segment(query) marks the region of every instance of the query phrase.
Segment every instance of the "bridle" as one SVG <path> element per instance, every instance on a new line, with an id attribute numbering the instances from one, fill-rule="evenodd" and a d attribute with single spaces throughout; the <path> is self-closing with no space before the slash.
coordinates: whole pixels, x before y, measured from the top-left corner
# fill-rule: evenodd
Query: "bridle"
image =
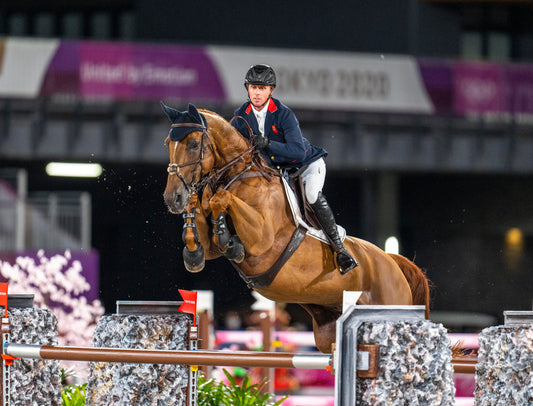
<path id="1" fill-rule="evenodd" d="M 192 128 L 199 128 L 202 132 L 199 158 L 180 164 L 171 163 L 168 165 L 167 172 L 171 175 L 176 175 L 184 185 L 188 193 L 197 192 L 205 183 L 201 181 L 197 182 L 193 181 L 197 176 L 199 168 L 201 174 L 203 171 L 203 162 L 205 151 L 204 144 L 204 140 L 209 137 L 205 124 L 191 123 L 176 123 L 171 125 L 171 128 L 177 128 L 181 127 Z M 190 184 L 186 181 L 180 172 L 180 169 L 192 165 L 197 165 L 192 183 Z M 213 142 L 210 139 L 210 146 L 213 153 L 214 153 Z"/>

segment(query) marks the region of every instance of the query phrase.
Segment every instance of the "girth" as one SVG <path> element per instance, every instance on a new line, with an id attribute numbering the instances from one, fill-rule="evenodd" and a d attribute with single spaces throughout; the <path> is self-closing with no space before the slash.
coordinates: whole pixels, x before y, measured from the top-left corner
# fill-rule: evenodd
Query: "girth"
<path id="1" fill-rule="evenodd" d="M 274 280 L 281 269 L 300 245 L 306 234 L 306 229 L 301 225 L 296 228 L 293 234 L 285 249 L 276 261 L 268 270 L 256 275 L 245 275 L 235 262 L 231 261 L 231 263 L 237 271 L 239 275 L 246 283 L 250 289 L 262 289 L 268 287 Z"/>

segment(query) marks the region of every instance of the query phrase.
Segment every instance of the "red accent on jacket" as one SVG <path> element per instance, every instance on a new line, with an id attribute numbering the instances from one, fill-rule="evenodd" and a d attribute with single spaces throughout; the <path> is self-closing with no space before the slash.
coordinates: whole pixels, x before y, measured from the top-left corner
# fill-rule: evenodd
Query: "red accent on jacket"
<path id="1" fill-rule="evenodd" d="M 274 113 L 277 109 L 277 107 L 276 105 L 272 99 L 271 97 L 269 100 L 268 109 L 268 110 L 270 113 Z"/>

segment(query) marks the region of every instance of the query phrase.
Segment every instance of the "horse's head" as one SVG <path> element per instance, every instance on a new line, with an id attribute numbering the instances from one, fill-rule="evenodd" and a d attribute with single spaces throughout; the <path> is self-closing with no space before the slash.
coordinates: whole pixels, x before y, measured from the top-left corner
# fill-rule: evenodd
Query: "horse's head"
<path id="1" fill-rule="evenodd" d="M 178 214 L 184 211 L 188 203 L 191 193 L 196 192 L 202 177 L 212 169 L 214 160 L 214 152 L 212 142 L 208 135 L 207 121 L 203 114 L 200 114 L 194 105 L 189 104 L 188 111 L 180 112 L 161 103 L 163 110 L 172 123 L 170 131 L 165 143 L 168 147 L 170 163 L 167 170 L 168 174 L 167 183 L 164 194 L 164 200 L 170 212 Z"/>

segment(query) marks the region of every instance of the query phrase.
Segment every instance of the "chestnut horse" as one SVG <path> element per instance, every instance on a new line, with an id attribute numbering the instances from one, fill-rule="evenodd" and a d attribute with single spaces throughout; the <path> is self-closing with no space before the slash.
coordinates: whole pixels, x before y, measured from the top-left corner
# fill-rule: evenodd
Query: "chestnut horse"
<path id="1" fill-rule="evenodd" d="M 336 268 L 332 251 L 327 244 L 303 232 L 295 225 L 279 172 L 268 167 L 248 141 L 221 116 L 206 110 L 198 110 L 190 103 L 188 111 L 180 112 L 162 104 L 164 111 L 172 123 L 170 132 L 165 142 L 168 147 L 170 161 L 164 199 L 169 211 L 175 214 L 184 213 L 184 264 L 189 271 L 196 272 L 203 270 L 204 261 L 225 255 L 251 287 L 273 301 L 301 304 L 312 317 L 316 348 L 325 353 L 330 353 L 335 339 L 336 321 L 342 311 L 343 291 L 362 291 L 358 304 L 406 305 L 417 304 L 426 305 L 426 318 L 429 311 L 429 286 L 424 273 L 411 261 L 401 256 L 388 254 L 369 242 L 353 237 L 345 237 L 344 246 L 360 262 L 358 267 L 343 275 Z M 262 275 L 273 268 L 280 270 L 265 280 Z M 299 244 L 297 236 L 304 238 Z"/>

